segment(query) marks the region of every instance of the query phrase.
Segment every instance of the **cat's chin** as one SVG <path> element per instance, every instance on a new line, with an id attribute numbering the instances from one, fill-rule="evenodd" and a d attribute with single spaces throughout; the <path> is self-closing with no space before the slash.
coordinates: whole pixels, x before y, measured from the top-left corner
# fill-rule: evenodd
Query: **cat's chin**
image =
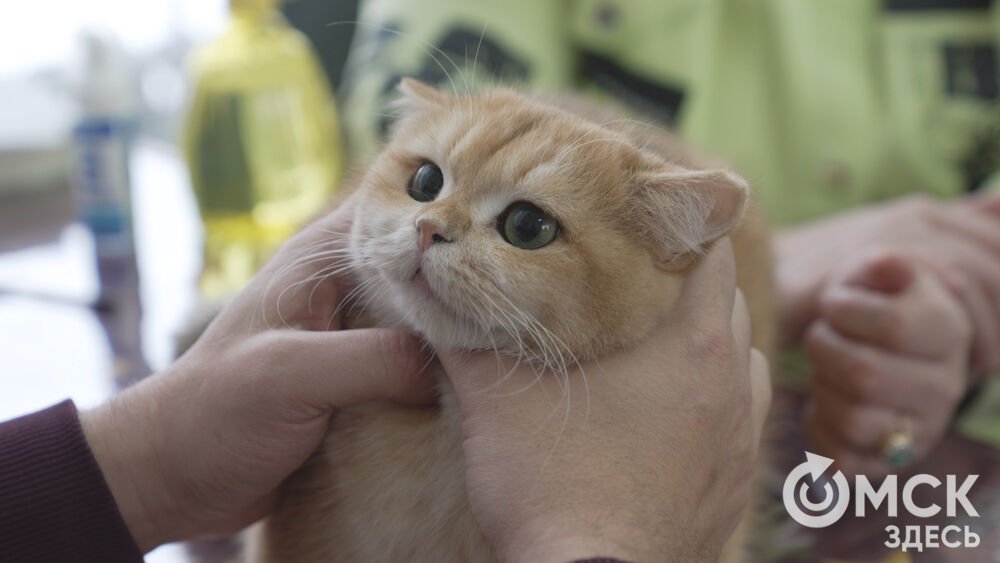
<path id="1" fill-rule="evenodd" d="M 420 334 L 434 347 L 469 350 L 484 349 L 493 349 L 498 343 L 475 322 L 455 311 L 453 306 L 446 303 L 425 284 L 410 282 L 405 283 L 391 282 L 394 296 L 392 305 L 396 316 L 401 319 L 408 329 Z"/>

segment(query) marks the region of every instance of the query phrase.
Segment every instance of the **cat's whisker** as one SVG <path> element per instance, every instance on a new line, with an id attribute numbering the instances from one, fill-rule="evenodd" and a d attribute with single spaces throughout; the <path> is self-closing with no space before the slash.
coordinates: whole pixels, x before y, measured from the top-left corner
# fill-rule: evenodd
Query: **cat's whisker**
<path id="1" fill-rule="evenodd" d="M 503 309 L 499 307 L 486 289 L 474 278 L 468 278 L 466 282 L 477 290 L 477 297 L 486 300 L 484 309 L 499 327 L 503 329 L 517 345 L 518 352 L 517 361 L 511 369 L 494 384 L 483 390 L 483 392 L 490 392 L 499 386 L 516 371 L 521 362 L 525 348 L 520 335 L 516 328 L 516 322 Z M 500 351 L 492 335 L 491 322 L 482 322 L 484 332 L 490 340 L 497 357 L 498 367 L 502 366 Z M 499 315 L 503 316 L 507 320 L 501 319 Z"/>
<path id="2" fill-rule="evenodd" d="M 498 292 L 498 294 L 507 304 L 512 309 L 520 316 L 526 329 L 530 331 L 539 346 L 543 349 L 546 360 L 543 362 L 550 367 L 554 367 L 557 372 L 566 373 L 566 363 L 561 349 L 565 347 L 564 343 L 559 339 L 550 331 L 530 315 L 514 304 L 507 296 L 502 293 Z M 549 339 L 556 341 L 551 343 L 546 343 Z M 549 360 L 551 352 L 551 362 L 558 362 L 553 365 Z M 555 349 L 550 351 L 550 346 Z"/>
<path id="3" fill-rule="evenodd" d="M 476 83 L 476 73 L 478 65 L 478 58 L 481 47 L 488 27 L 488 23 L 484 23 L 474 56 L 472 64 L 472 82 L 474 86 Z"/>
<path id="4" fill-rule="evenodd" d="M 355 287 L 343 297 L 335 310 L 334 309 L 333 316 L 336 317 L 342 311 L 345 305 L 351 304 L 352 309 L 356 298 L 363 295 L 366 290 L 379 282 L 378 278 L 372 277 L 363 281 Z"/>
<path id="5" fill-rule="evenodd" d="M 516 316 L 510 316 L 509 312 L 499 307 L 495 309 L 516 324 L 520 324 L 523 329 L 534 335 L 533 337 L 542 349 L 541 364 L 546 365 L 549 361 L 549 353 L 547 347 L 539 339 L 538 331 L 532 325 L 531 319 L 522 311 L 511 303 L 506 297 L 500 294 L 500 297 L 504 299 L 511 307 Z M 514 396 L 529 389 L 536 384 L 542 376 L 543 372 L 536 369 L 536 378 L 529 384 L 511 392 L 505 394 L 502 396 Z M 519 359 L 527 349 L 516 330 L 512 326 L 508 331 L 512 334 L 518 343 Z M 513 372 L 517 366 L 508 372 L 509 373 L 496 384 L 500 386 Z M 535 362 L 530 362 L 533 366 Z"/>
<path id="6" fill-rule="evenodd" d="M 321 262 L 326 262 L 327 264 L 312 272 L 310 275 L 292 282 L 282 290 L 275 303 L 280 305 L 284 293 L 288 292 L 308 283 L 318 279 L 322 280 L 323 278 L 328 276 L 332 273 L 335 275 L 352 270 L 355 266 L 349 261 L 330 261 L 337 256 L 321 256 L 303 263 L 303 265 Z"/>
<path id="7" fill-rule="evenodd" d="M 261 302 L 269 302 L 268 297 L 275 283 L 293 271 L 315 263 L 324 261 L 334 256 L 345 253 L 346 248 L 321 249 L 325 247 L 340 241 L 333 239 L 315 241 L 304 246 L 301 251 L 301 255 L 275 272 L 268 281 L 264 291 L 264 298 Z M 283 317 L 279 307 L 284 290 L 274 302 L 279 318 Z M 270 329 L 270 323 L 267 316 L 262 307 L 260 307 L 261 317 Z M 282 318 L 282 322 L 287 326 L 287 322 Z M 339 239 L 344 237 L 338 234 Z"/>
<path id="8" fill-rule="evenodd" d="M 343 25 L 353 25 L 380 32 L 390 33 L 406 40 L 414 42 L 430 59 L 434 61 L 445 75 L 454 92 L 460 92 L 447 68 L 442 63 L 429 49 L 432 49 L 450 62 L 452 66 L 462 79 L 467 81 L 461 69 L 449 55 L 439 48 L 427 42 L 415 40 L 412 35 L 398 30 L 387 27 L 354 20 L 344 20 L 340 21 L 328 23 L 326 27 L 331 27 Z M 349 74 L 358 70 L 352 66 L 347 69 Z"/>
<path id="9" fill-rule="evenodd" d="M 388 292 L 388 286 L 383 284 L 374 284 L 374 292 L 372 286 L 366 287 L 355 297 L 355 301 L 348 310 L 345 315 L 349 317 L 354 315 L 354 310 L 359 302 L 361 305 L 361 309 L 357 314 L 359 317 L 365 315 L 371 305 L 381 300 L 382 296 Z M 402 319 L 397 319 L 396 324 L 400 323 Z"/>

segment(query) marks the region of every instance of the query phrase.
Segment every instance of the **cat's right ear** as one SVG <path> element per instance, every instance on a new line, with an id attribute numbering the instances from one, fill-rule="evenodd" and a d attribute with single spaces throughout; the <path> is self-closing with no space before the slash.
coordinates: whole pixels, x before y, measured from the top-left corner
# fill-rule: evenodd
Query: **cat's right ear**
<path id="1" fill-rule="evenodd" d="M 635 223 L 640 226 L 642 238 L 651 244 L 659 264 L 666 269 L 684 269 L 695 256 L 702 255 L 713 241 L 726 235 L 740 223 L 749 198 L 749 187 L 746 181 L 732 172 L 723 169 L 707 170 L 688 170 L 681 169 L 639 174 L 635 195 L 636 211 Z"/>
<path id="2" fill-rule="evenodd" d="M 414 108 L 426 108 L 439 106 L 444 104 L 447 100 L 448 94 L 440 91 L 431 86 L 417 80 L 408 78 L 403 78 L 398 87 L 399 91 L 404 95 L 403 103 Z"/>

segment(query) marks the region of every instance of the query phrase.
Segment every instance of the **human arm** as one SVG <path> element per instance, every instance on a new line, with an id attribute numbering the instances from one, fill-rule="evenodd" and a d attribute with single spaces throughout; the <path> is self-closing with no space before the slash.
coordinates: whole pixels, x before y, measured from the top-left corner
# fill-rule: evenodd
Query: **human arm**
<path id="1" fill-rule="evenodd" d="M 438 352 L 454 387 L 462 414 L 467 485 L 474 516 L 504 561 L 565 561 L 599 554 L 637 561 L 713 561 L 737 524 L 747 501 L 762 425 L 771 399 L 765 358 L 750 348 L 749 317 L 741 294 L 735 294 L 732 249 L 727 240 L 720 243 L 692 273 L 677 306 L 637 348 L 571 369 L 565 378 L 506 360 L 500 365 L 492 353 L 462 354 Z"/>

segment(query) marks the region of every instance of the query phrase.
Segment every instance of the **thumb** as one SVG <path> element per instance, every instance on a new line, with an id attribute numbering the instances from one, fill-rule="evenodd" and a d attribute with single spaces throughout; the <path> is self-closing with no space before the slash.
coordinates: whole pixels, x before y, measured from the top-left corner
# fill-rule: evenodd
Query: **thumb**
<path id="1" fill-rule="evenodd" d="M 294 386 L 293 393 L 309 402 L 317 402 L 326 407 L 338 407 L 378 399 L 388 399 L 407 404 L 421 405 L 433 402 L 437 392 L 433 366 L 433 357 L 416 336 L 402 331 L 387 329 L 356 329 L 339 331 L 291 331 L 284 336 L 287 355 L 301 366 L 295 379 L 289 384 Z"/>
<path id="2" fill-rule="evenodd" d="M 913 265 L 904 257 L 889 253 L 879 253 L 865 260 L 861 266 L 846 278 L 846 283 L 852 285 L 888 294 L 896 294 L 901 293 L 911 284 L 915 277 L 915 270 Z"/>

